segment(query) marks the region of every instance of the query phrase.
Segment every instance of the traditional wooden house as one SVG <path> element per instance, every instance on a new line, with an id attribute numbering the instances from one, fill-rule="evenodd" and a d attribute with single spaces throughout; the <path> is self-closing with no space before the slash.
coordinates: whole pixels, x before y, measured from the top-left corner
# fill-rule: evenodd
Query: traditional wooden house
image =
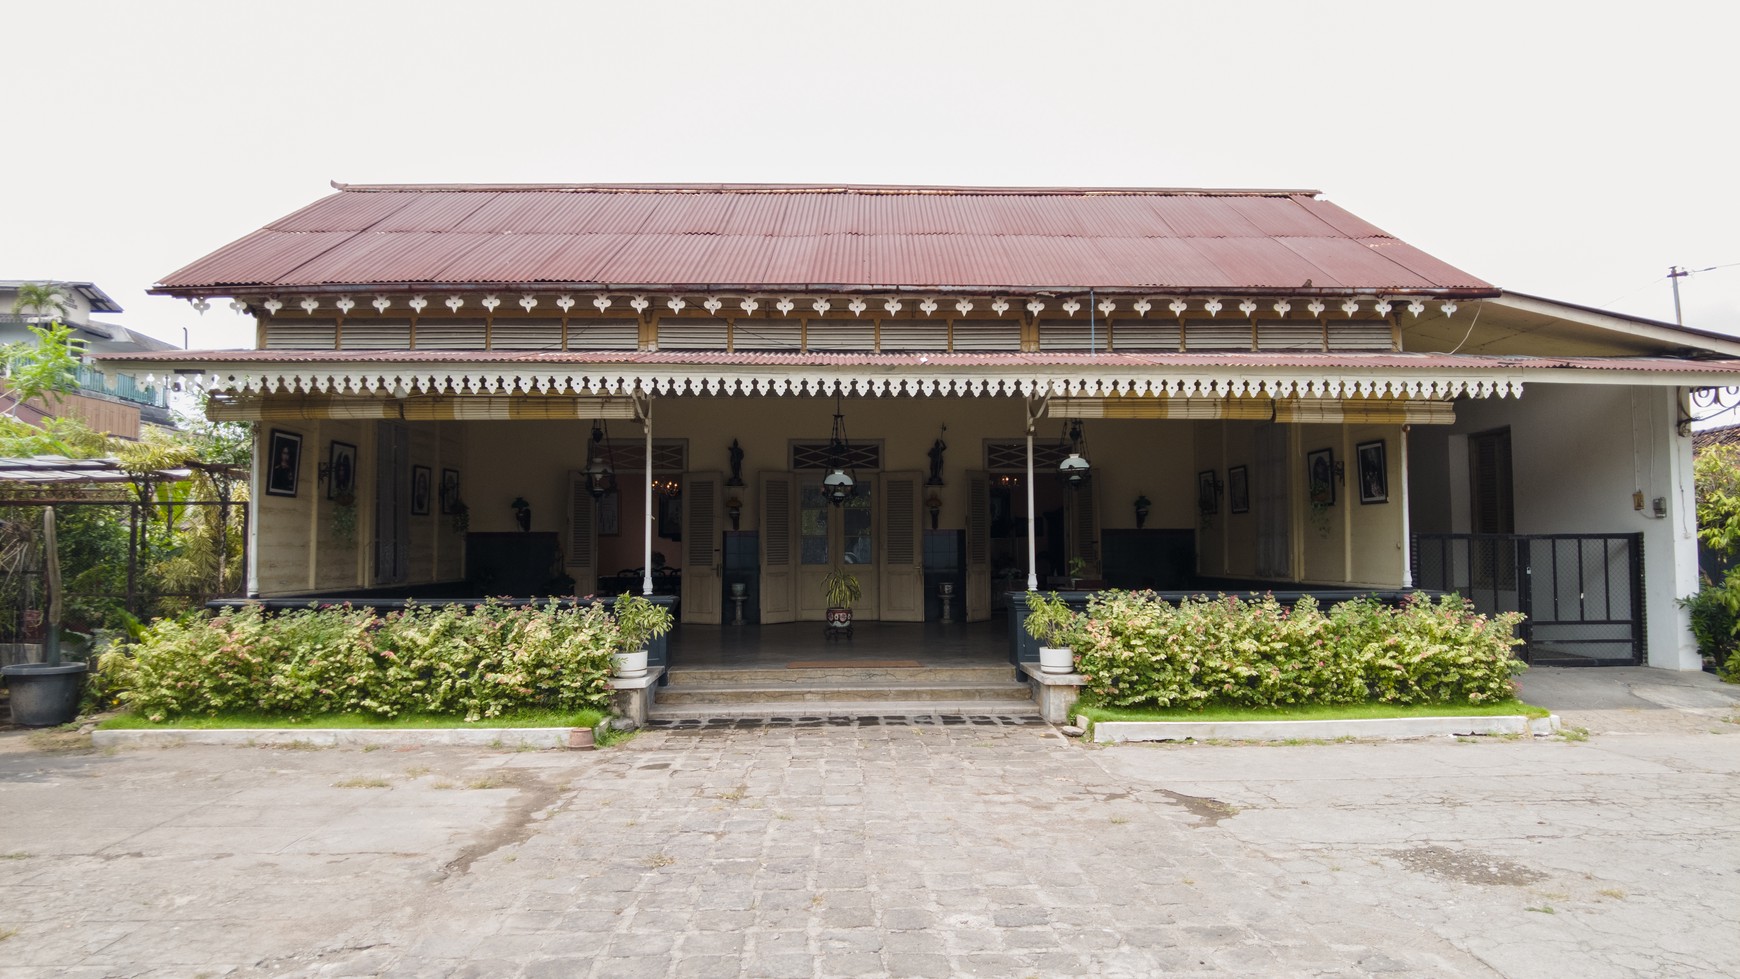
<path id="1" fill-rule="evenodd" d="M 822 575 L 841 566 L 861 581 L 860 620 L 990 619 L 1007 590 L 1075 585 L 1181 590 L 1462 588 L 1489 606 L 1528 610 L 1535 656 L 1689 669 L 1699 662 L 1674 601 L 1697 587 L 1688 426 L 1692 391 L 1740 381 L 1740 342 L 1718 335 L 1504 291 L 1398 240 L 1309 191 L 708 185 L 338 186 L 336 192 L 169 275 L 152 291 L 244 313 L 237 350 L 118 354 L 109 367 L 204 389 L 212 418 L 259 421 L 249 588 L 261 597 L 395 589 L 408 593 L 674 592 L 687 625 L 822 619 Z"/>

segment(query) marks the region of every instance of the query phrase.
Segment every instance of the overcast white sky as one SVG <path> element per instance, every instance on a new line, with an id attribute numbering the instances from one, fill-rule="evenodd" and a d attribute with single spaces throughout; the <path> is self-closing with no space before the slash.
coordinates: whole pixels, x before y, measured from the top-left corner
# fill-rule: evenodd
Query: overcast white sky
<path id="1" fill-rule="evenodd" d="M 619 2 L 72 2 L 12 4 L 5 21 L 12 68 L 0 84 L 13 142 L 1 159 L 0 277 L 93 280 L 128 310 L 114 320 L 177 343 L 188 326 L 194 346 L 245 346 L 252 327 L 219 304 L 201 318 L 182 302 L 144 294 L 167 273 L 329 192 L 328 182 L 834 182 L 1002 185 L 1308 187 L 1428 252 L 1506 288 L 1672 320 L 1668 266 L 1729 266 L 1681 280 L 1688 324 L 1740 334 L 1740 205 L 1727 183 L 1736 158 L 1734 51 L 1740 4 L 1568 2 L 1097 2 Z"/>

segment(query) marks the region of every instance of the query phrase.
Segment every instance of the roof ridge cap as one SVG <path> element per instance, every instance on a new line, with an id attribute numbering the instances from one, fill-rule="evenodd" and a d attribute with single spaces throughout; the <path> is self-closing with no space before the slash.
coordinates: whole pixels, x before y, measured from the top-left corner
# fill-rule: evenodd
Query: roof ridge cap
<path id="1" fill-rule="evenodd" d="M 731 183 L 432 183 L 378 184 L 348 183 L 332 180 L 330 185 L 337 191 L 350 193 L 475 192 L 500 193 L 526 192 L 702 194 L 707 193 L 769 194 L 854 194 L 900 196 L 1208 196 L 1320 197 L 1322 191 L 1316 189 L 1165 187 L 1071 187 L 927 185 Z"/>

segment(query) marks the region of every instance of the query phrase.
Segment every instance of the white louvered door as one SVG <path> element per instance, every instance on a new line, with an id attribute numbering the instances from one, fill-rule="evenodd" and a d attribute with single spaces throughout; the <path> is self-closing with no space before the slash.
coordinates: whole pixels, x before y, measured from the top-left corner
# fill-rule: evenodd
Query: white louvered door
<path id="1" fill-rule="evenodd" d="M 598 586 L 596 520 L 596 502 L 590 494 L 587 475 L 580 471 L 569 471 L 567 483 L 566 533 L 564 564 L 566 573 L 574 578 L 576 583 L 576 594 L 582 596 L 594 594 Z"/>
<path id="2" fill-rule="evenodd" d="M 722 589 L 722 533 L 720 522 L 722 474 L 715 472 L 685 473 L 682 488 L 682 522 L 683 552 L 681 617 L 683 622 L 718 625 L 721 621 Z"/>
<path id="3" fill-rule="evenodd" d="M 796 524 L 796 482 L 793 474 L 764 472 L 758 476 L 759 524 L 761 551 L 760 585 L 761 623 L 766 624 L 796 621 L 795 592 L 798 563 Z"/>
<path id="4" fill-rule="evenodd" d="M 918 472 L 894 472 L 882 475 L 882 514 L 877 521 L 882 533 L 880 577 L 880 618 L 885 621 L 923 621 L 924 614 L 923 546 L 920 497 L 924 478 Z"/>
<path id="5" fill-rule="evenodd" d="M 967 486 L 966 570 L 965 619 L 970 622 L 988 620 L 991 615 L 991 596 L 989 474 L 982 471 L 970 471 L 966 474 Z"/>

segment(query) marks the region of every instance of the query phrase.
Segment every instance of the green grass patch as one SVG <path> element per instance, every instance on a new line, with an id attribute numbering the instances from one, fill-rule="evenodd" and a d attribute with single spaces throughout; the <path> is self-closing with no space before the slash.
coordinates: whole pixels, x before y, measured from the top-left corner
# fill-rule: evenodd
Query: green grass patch
<path id="1" fill-rule="evenodd" d="M 122 713 L 101 722 L 98 729 L 109 730 L 151 729 L 157 730 L 304 729 L 357 729 L 380 730 L 409 729 L 491 729 L 496 728 L 595 727 L 605 716 L 602 712 L 591 710 L 544 710 L 517 712 L 469 723 L 458 717 L 447 715 L 404 715 L 390 719 L 359 713 L 327 714 L 293 717 L 253 712 L 226 713 L 213 716 L 190 716 L 154 723 L 136 714 Z"/>
<path id="2" fill-rule="evenodd" d="M 1183 709 L 1131 709 L 1079 706 L 1071 710 L 1071 716 L 1086 716 L 1095 722 L 1210 722 L 1371 719 L 1450 716 L 1510 716 L 1547 717 L 1550 711 L 1514 699 L 1484 704 L 1436 704 L 1402 705 L 1376 704 L 1295 706 L 1270 708 L 1209 707 L 1201 710 Z"/>

